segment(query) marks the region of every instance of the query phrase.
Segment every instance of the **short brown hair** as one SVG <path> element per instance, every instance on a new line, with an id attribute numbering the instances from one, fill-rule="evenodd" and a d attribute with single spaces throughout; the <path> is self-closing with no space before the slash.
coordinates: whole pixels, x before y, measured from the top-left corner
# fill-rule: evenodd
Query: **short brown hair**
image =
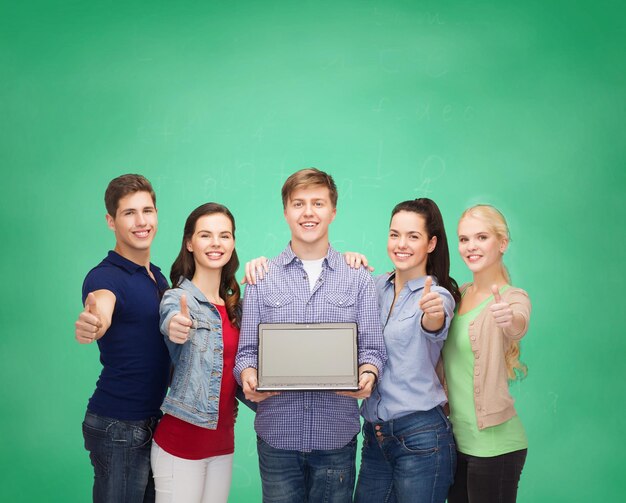
<path id="1" fill-rule="evenodd" d="M 144 191 L 149 193 L 156 208 L 156 196 L 151 184 L 144 176 L 136 174 L 125 174 L 111 180 L 105 192 L 104 200 L 107 212 L 111 217 L 115 218 L 120 199 L 130 194 Z"/>
<path id="2" fill-rule="evenodd" d="M 332 207 L 336 208 L 338 197 L 336 185 L 332 177 L 328 174 L 315 168 L 306 168 L 293 173 L 285 182 L 282 188 L 281 194 L 282 194 L 283 207 L 286 208 L 288 202 L 293 192 L 302 188 L 307 188 L 315 186 L 320 186 L 328 188 Z"/>

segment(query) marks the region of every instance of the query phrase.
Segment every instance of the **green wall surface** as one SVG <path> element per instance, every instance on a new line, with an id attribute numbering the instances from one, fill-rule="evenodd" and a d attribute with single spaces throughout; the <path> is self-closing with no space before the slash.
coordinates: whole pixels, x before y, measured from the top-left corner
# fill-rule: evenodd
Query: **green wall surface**
<path id="1" fill-rule="evenodd" d="M 295 170 L 313 165 L 334 175 L 339 189 L 338 215 L 330 230 L 335 248 L 364 252 L 381 273 L 392 268 L 385 250 L 390 209 L 401 200 L 426 196 L 439 202 L 452 244 L 452 274 L 460 283 L 471 279 L 454 246 L 457 218 L 467 206 L 480 202 L 493 203 L 508 216 L 513 240 L 506 258 L 514 284 L 529 291 L 534 308 L 530 331 L 521 348 L 530 375 L 512 388 L 531 444 L 518 495 L 521 502 L 605 502 L 623 498 L 624 395 L 626 339 L 619 329 L 623 304 L 625 191 L 626 8 L 622 2 L 476 1 L 159 1 L 1 1 L 0 6 L 0 191 L 3 250 L 0 271 L 3 278 L 0 382 L 0 501 L 89 501 L 93 472 L 82 444 L 81 421 L 100 369 L 96 346 L 80 346 L 73 338 L 73 323 L 81 308 L 81 280 L 115 243 L 104 219 L 103 193 L 109 179 L 126 172 L 141 172 L 153 182 L 157 193 L 160 225 L 152 259 L 167 273 L 180 245 L 184 218 L 200 203 L 216 200 L 230 207 L 238 221 L 237 247 L 241 260 L 279 253 L 289 240 L 280 199 L 281 182 Z M 235 463 L 231 502 L 261 501 L 252 413 L 242 409 L 237 422 Z"/>

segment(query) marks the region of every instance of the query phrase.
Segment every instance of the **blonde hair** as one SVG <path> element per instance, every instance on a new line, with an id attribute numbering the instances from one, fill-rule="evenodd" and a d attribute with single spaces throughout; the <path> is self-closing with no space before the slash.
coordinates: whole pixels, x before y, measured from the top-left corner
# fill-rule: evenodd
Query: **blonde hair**
<path id="1" fill-rule="evenodd" d="M 479 219 L 486 223 L 490 231 L 492 232 L 501 240 L 511 241 L 509 227 L 503 214 L 493 206 L 484 204 L 479 204 L 466 209 L 460 217 L 460 221 L 467 216 L 471 216 Z M 505 353 L 505 361 L 507 368 L 507 373 L 510 380 L 514 380 L 526 376 L 527 372 L 527 366 L 519 360 L 520 352 L 520 345 L 519 341 L 512 341 L 509 345 Z M 511 279 L 508 270 L 502 261 L 501 263 L 502 273 L 508 284 L 511 284 Z"/>
<path id="2" fill-rule="evenodd" d="M 504 216 L 498 209 L 490 205 L 480 204 L 471 207 L 465 210 L 461 216 L 459 221 L 467 216 L 471 216 L 479 219 L 486 223 L 490 231 L 494 233 L 498 239 L 502 240 L 511 241 L 508 225 Z M 508 283 L 510 284 L 510 275 L 502 260 L 501 262 L 502 273 Z"/>

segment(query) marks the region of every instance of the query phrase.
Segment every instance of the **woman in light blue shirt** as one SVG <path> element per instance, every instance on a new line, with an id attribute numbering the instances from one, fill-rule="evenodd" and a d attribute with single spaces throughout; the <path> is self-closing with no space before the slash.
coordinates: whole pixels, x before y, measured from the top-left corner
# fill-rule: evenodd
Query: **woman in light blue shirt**
<path id="1" fill-rule="evenodd" d="M 392 273 L 378 276 L 376 282 L 380 312 L 388 358 L 388 362 L 380 381 L 370 397 L 362 402 L 361 411 L 364 418 L 362 458 L 355 496 L 356 503 L 383 502 L 444 502 L 453 479 L 456 463 L 456 452 L 451 426 L 442 408 L 448 400 L 435 370 L 459 296 L 457 284 L 449 275 L 449 252 L 442 216 L 436 204 L 427 197 L 400 203 L 393 209 L 386 250 L 396 269 Z M 364 257 L 348 252 L 345 260 L 354 265 Z"/>

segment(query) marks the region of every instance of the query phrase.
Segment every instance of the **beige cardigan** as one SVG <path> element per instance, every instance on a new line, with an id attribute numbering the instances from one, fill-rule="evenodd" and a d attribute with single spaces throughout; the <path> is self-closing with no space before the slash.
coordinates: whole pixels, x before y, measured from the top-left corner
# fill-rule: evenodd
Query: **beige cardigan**
<path id="1" fill-rule="evenodd" d="M 525 325 L 520 334 L 510 334 L 508 330 L 497 327 L 489 309 L 493 302 L 489 303 L 470 324 L 469 331 L 470 344 L 474 355 L 474 398 L 475 410 L 478 426 L 480 430 L 503 423 L 515 415 L 514 401 L 509 391 L 509 384 L 505 358 L 505 353 L 512 341 L 521 339 L 527 332 L 531 309 L 530 299 L 524 290 L 510 287 L 501 294 L 502 299 L 509 303 L 514 313 L 522 315 L 525 320 Z M 438 373 L 447 392 L 442 359 L 438 365 Z M 465 284 L 460 288 L 461 292 L 469 285 Z"/>

